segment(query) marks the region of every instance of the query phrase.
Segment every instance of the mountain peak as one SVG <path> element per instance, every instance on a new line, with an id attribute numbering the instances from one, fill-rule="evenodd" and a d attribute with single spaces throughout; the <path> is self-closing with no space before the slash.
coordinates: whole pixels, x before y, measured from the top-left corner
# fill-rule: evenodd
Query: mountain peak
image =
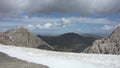
<path id="1" fill-rule="evenodd" d="M 115 29 L 119 29 L 120 31 L 120 26 L 119 26 Z"/>
<path id="2" fill-rule="evenodd" d="M 66 34 L 62 34 L 61 37 L 81 37 L 79 34 L 75 33 L 64 33 Z"/>
<path id="3" fill-rule="evenodd" d="M 111 35 L 115 33 L 120 33 L 120 26 L 118 26 L 112 33 Z"/>
<path id="4" fill-rule="evenodd" d="M 100 39 L 95 41 L 92 46 L 88 49 L 88 54 L 89 52 L 92 53 L 96 53 L 109 54 L 120 54 L 120 27 L 118 27 L 111 33 L 112 34 L 108 36 L 108 37 Z"/>
<path id="5" fill-rule="evenodd" d="M 15 29 L 18 30 L 28 30 L 23 26 L 19 26 Z"/>
<path id="6" fill-rule="evenodd" d="M 12 29 L 16 32 L 29 32 L 25 27 L 21 26 L 17 27 L 16 29 Z"/>
<path id="7" fill-rule="evenodd" d="M 26 28 L 22 27 L 18 27 L 18 28 L 6 31 L 6 32 L 1 33 L 0 38 L 1 39 L 0 41 L 1 43 L 4 42 L 4 44 L 11 45 L 19 46 L 28 47 L 37 47 L 41 48 L 45 49 L 43 48 L 49 49 L 53 49 L 50 45 L 45 42 L 40 38 L 39 38 L 35 35 L 28 31 Z M 10 43 L 8 43 L 9 40 Z M 4 38 L 4 41 L 1 40 L 3 40 Z"/>
<path id="8" fill-rule="evenodd" d="M 80 35 L 76 33 L 74 33 L 70 32 L 72 33 L 66 33 L 62 35 Z"/>

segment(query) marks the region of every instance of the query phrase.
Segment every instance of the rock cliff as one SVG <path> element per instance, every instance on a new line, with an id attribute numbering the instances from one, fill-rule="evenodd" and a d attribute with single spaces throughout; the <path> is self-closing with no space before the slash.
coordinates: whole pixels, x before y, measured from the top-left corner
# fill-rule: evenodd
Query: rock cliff
<path id="1" fill-rule="evenodd" d="M 101 39 L 95 41 L 92 46 L 87 49 L 86 50 L 87 53 L 94 53 L 107 54 L 120 54 L 120 26 L 118 27 L 113 31 L 111 35 L 105 38 Z"/>
<path id="2" fill-rule="evenodd" d="M 5 32 L 0 33 L 0 42 L 1 44 L 12 45 L 18 46 L 29 47 L 36 47 L 34 48 L 38 47 L 44 49 L 54 49 L 52 47 L 41 39 L 37 37 L 37 36 L 33 34 L 23 27 L 18 27 L 18 28 L 10 30 L 9 30 Z"/>

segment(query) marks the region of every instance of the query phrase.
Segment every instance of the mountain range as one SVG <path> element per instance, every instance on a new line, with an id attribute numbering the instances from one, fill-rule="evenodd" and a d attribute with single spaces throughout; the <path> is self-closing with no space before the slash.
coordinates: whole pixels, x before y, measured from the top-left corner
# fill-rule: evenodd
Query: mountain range
<path id="1" fill-rule="evenodd" d="M 94 40 L 95 42 L 96 38 L 92 37 L 85 36 L 87 37 L 83 36 L 79 35 L 80 34 L 72 33 L 67 33 L 63 34 L 59 36 L 43 36 L 39 35 L 37 36 L 46 42 L 53 47 L 54 47 L 54 50 L 57 51 L 73 52 L 81 52 L 89 46 L 91 46 Z"/>
<path id="2" fill-rule="evenodd" d="M 81 35 L 74 33 L 67 33 L 57 36 L 49 36 L 37 35 L 37 36 L 29 31 L 23 27 L 18 27 L 18 28 L 6 31 L 7 32 L 1 32 L 0 35 L 0 42 L 1 44 L 10 45 L 26 47 L 28 47 L 42 49 L 57 51 L 70 52 L 85 53 L 89 53 L 106 54 L 120 54 L 120 27 L 117 27 L 110 35 L 103 38 L 99 37 L 101 36 L 87 34 L 85 35 Z"/>

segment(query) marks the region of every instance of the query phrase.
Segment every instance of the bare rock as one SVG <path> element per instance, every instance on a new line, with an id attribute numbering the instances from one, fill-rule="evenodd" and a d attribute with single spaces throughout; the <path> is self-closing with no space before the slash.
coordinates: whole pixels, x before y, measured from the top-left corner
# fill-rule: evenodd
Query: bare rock
<path id="1" fill-rule="evenodd" d="M 98 53 L 103 54 L 118 54 L 116 55 L 120 54 L 120 27 L 117 27 L 112 33 L 111 35 L 105 38 L 101 39 L 95 41 L 92 46 L 88 48 L 86 52 L 89 53 L 96 53 L 100 54 Z"/>
<path id="2" fill-rule="evenodd" d="M 1 44 L 12 45 L 17 46 L 28 47 L 32 47 L 36 48 L 37 47 L 41 48 L 45 49 L 43 48 L 48 49 L 54 49 L 52 47 L 41 39 L 37 37 L 37 36 L 33 34 L 23 27 L 18 27 L 18 28 L 11 30 L 9 30 L 0 34 L 0 42 Z"/>

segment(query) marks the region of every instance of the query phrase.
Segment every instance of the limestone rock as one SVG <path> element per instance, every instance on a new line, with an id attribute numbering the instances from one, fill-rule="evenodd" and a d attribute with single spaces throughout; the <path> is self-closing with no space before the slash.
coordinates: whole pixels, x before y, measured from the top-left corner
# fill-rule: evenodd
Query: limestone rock
<path id="1" fill-rule="evenodd" d="M 37 37 L 37 36 L 33 34 L 23 27 L 18 27 L 18 28 L 11 30 L 9 30 L 0 34 L 0 42 L 1 44 L 12 45 L 26 47 L 35 47 L 36 48 L 37 47 L 41 48 L 45 49 L 43 48 L 48 49 L 54 49 L 52 47 L 41 39 Z"/>
<path id="2" fill-rule="evenodd" d="M 105 38 L 101 39 L 95 41 L 92 46 L 87 49 L 87 52 L 90 53 L 94 53 L 107 54 L 118 54 L 116 55 L 120 54 L 120 27 L 117 27 L 112 33 L 111 35 Z"/>

